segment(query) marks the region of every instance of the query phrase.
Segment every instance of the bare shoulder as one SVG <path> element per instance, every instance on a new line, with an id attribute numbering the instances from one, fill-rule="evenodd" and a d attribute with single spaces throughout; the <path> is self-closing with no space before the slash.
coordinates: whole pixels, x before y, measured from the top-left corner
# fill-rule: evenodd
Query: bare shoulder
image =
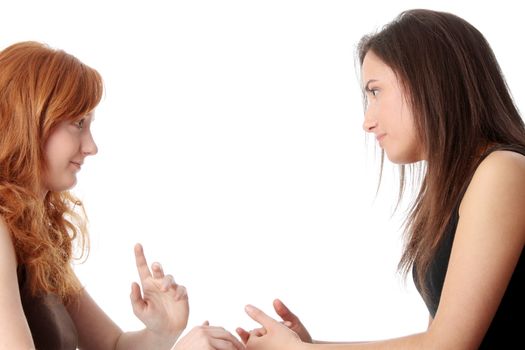
<path id="1" fill-rule="evenodd" d="M 484 159 L 480 164 L 474 175 L 474 178 L 481 177 L 484 179 L 494 179 L 495 176 L 502 176 L 501 178 L 504 182 L 507 180 L 517 180 L 520 176 L 522 180 L 525 173 L 525 156 L 515 152 L 503 150 L 493 152 Z M 523 181 L 518 181 L 522 184 L 523 184 Z"/>
<path id="2" fill-rule="evenodd" d="M 507 151 L 494 151 L 482 161 L 476 170 L 471 182 L 468 187 L 460 206 L 460 216 L 471 211 L 490 210 L 496 216 L 506 213 L 505 217 L 516 215 L 525 218 L 522 214 L 525 209 L 525 156 L 515 152 Z"/>
<path id="3" fill-rule="evenodd" d="M 0 336 L 2 348 L 17 349 L 32 349 L 34 346 L 28 324 L 23 311 L 18 286 L 18 279 L 16 271 L 17 267 L 16 254 L 10 232 L 3 218 L 0 215 L 0 286 L 0 308 L 2 311 L 0 314 Z"/>
<path id="4" fill-rule="evenodd" d="M 17 265 L 17 260 L 14 246 L 12 238 L 8 228 L 2 216 L 0 216 L 0 282 L 6 288 L 10 288 L 5 285 L 9 285 L 16 284 L 17 286 L 18 281 L 16 273 Z"/>
<path id="5" fill-rule="evenodd" d="M 525 155 L 513 151 L 503 150 L 499 150 L 493 152 L 486 157 L 480 164 L 480 168 L 485 167 L 494 167 L 492 166 L 501 167 L 517 167 L 517 169 L 522 169 L 520 170 L 525 171 Z"/>
<path id="6" fill-rule="evenodd" d="M 525 241 L 525 164 L 525 156 L 510 151 L 495 151 L 488 156 L 479 164 L 460 204 L 459 217 L 438 310 L 434 319 L 429 328 L 432 339 L 441 344 L 443 348 L 478 348 L 499 306 L 521 254 Z"/>
<path id="7" fill-rule="evenodd" d="M 11 268 L 16 267 L 16 256 L 10 232 L 2 216 L 0 214 L 0 264 L 5 268 L 2 271 L 6 268 Z"/>

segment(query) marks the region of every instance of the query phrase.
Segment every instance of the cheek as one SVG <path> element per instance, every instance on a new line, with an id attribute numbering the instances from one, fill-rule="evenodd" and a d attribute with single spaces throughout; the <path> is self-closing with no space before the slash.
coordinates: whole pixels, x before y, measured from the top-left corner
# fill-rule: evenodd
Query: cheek
<path id="1" fill-rule="evenodd" d="M 412 123 L 408 123 L 405 127 L 403 132 L 405 136 L 404 146 L 404 150 L 407 155 L 407 157 L 410 162 L 414 162 L 422 160 L 422 147 L 418 137 L 417 138 L 417 133 L 415 127 Z"/>
<path id="2" fill-rule="evenodd" d="M 404 114 L 405 122 L 406 134 L 408 135 L 408 139 L 410 139 L 413 143 L 417 143 L 418 142 L 416 126 L 414 122 L 414 120 L 413 115 L 409 112 L 408 112 Z"/>
<path id="3" fill-rule="evenodd" d="M 52 169 L 56 164 L 61 157 L 62 159 L 61 155 L 62 151 L 61 150 L 60 143 L 56 142 L 56 139 L 50 139 L 47 145 L 46 144 L 45 155 L 46 161 L 48 168 Z"/>
<path id="4" fill-rule="evenodd" d="M 54 134 L 49 138 L 45 148 L 45 152 L 46 162 L 50 170 L 58 166 L 62 166 L 68 163 L 75 149 L 74 143 L 71 137 L 68 136 L 66 132 L 60 132 Z"/>

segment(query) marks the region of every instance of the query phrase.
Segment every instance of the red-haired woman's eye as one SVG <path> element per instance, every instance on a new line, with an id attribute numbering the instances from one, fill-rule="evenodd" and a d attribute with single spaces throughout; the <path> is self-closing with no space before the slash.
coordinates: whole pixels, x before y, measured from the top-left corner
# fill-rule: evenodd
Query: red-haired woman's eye
<path id="1" fill-rule="evenodd" d="M 83 118 L 81 119 L 76 122 L 75 123 L 76 126 L 80 129 L 82 129 L 84 125 L 85 119 Z"/>

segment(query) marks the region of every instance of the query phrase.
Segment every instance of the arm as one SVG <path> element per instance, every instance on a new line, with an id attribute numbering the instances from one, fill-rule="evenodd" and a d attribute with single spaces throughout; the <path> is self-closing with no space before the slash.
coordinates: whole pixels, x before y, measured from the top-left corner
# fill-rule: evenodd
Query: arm
<path id="1" fill-rule="evenodd" d="M 120 328 L 112 321 L 94 301 L 84 288 L 76 299 L 70 302 L 67 306 L 68 311 L 77 329 L 79 340 L 79 349 L 115 349 L 116 343 L 122 332 Z"/>
<path id="2" fill-rule="evenodd" d="M 283 321 L 281 323 L 297 334 L 301 341 L 305 343 L 320 344 L 349 344 L 360 343 L 358 342 L 329 342 L 325 341 L 313 340 L 305 326 L 303 325 L 298 316 L 297 316 L 279 299 L 275 299 L 273 302 L 273 306 L 275 311 Z M 250 332 L 247 331 L 240 327 L 236 329 L 238 334 L 245 343 L 247 342 L 250 336 Z M 262 335 L 265 331 L 263 327 L 252 331 L 260 335 Z"/>
<path id="3" fill-rule="evenodd" d="M 79 296 L 75 301 L 68 305 L 68 310 L 76 326 L 79 337 L 79 348 L 83 350 L 86 349 L 106 349 L 110 350 L 117 349 L 139 349 L 158 348 L 151 344 L 159 343 L 156 337 L 146 329 L 134 332 L 123 332 L 104 312 L 91 297 L 87 291 L 83 290 Z M 163 348 L 170 349 L 175 340 L 170 340 L 169 345 Z M 158 344 L 160 349 L 163 344 Z"/>
<path id="4" fill-rule="evenodd" d="M 131 299 L 134 313 L 146 326 L 145 330 L 123 333 L 120 329 L 98 306 L 84 289 L 77 299 L 68 305 L 68 310 L 77 328 L 79 340 L 80 349 L 105 349 L 110 350 L 117 349 L 170 349 L 178 338 L 186 326 L 189 312 L 188 300 L 185 288 L 176 284 L 171 275 L 164 275 L 161 265 L 155 262 L 149 270 L 141 245 L 136 245 L 135 250 L 135 256 L 143 292 L 137 283 L 132 284 Z"/>
<path id="5" fill-rule="evenodd" d="M 438 310 L 427 331 L 405 337 L 382 341 L 360 344 L 330 345 L 302 343 L 295 334 L 254 307 L 246 309 L 249 315 L 264 326 L 266 333 L 261 336 L 250 336 L 247 345 L 247 349 L 339 349 L 477 349 L 481 342 L 496 312 L 523 249 L 525 241 L 525 181 L 525 158 L 512 152 L 499 151 L 493 153 L 480 164 L 465 194 L 460 207 L 460 216 Z"/>
<path id="6" fill-rule="evenodd" d="M 35 349 L 30 330 L 23 310 L 18 287 L 17 268 L 16 256 L 11 236 L 2 217 L 0 215 L 0 286 L 1 284 L 0 293 L 0 319 L 0 349 Z"/>

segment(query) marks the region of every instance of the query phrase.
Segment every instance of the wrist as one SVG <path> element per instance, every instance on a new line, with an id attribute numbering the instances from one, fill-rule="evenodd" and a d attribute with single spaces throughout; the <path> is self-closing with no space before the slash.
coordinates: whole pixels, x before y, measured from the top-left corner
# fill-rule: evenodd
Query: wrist
<path id="1" fill-rule="evenodd" d="M 146 338 L 149 339 L 148 343 L 153 345 L 153 349 L 173 349 L 177 341 L 182 333 L 182 331 L 174 332 L 158 332 L 146 328 L 144 331 Z"/>
<path id="2" fill-rule="evenodd" d="M 297 344 L 294 348 L 294 350 L 310 350 L 311 348 L 312 343 L 306 342 L 300 341 L 302 342 L 297 343 Z"/>

